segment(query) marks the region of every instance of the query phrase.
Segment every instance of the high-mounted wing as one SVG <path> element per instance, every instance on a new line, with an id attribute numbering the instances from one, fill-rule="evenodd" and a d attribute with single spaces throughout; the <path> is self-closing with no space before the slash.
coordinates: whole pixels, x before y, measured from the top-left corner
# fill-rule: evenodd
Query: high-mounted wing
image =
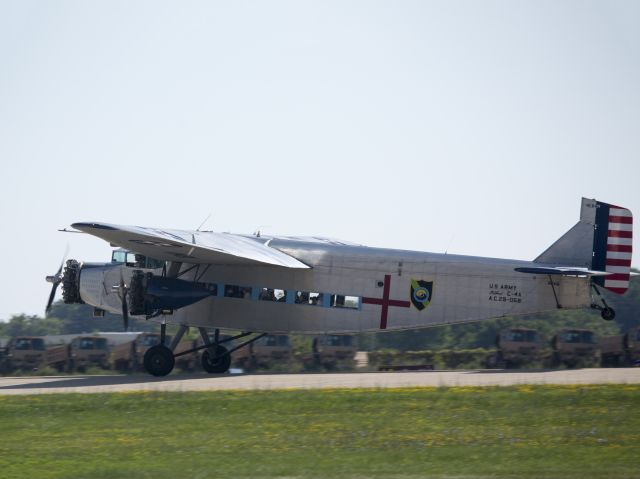
<path id="1" fill-rule="evenodd" d="M 204 232 L 117 225 L 102 223 L 74 223 L 72 227 L 100 238 L 116 246 L 160 260 L 208 264 L 265 264 L 290 268 L 305 269 L 309 266 L 282 252 L 268 246 L 266 239 L 247 237 L 225 233 Z"/>

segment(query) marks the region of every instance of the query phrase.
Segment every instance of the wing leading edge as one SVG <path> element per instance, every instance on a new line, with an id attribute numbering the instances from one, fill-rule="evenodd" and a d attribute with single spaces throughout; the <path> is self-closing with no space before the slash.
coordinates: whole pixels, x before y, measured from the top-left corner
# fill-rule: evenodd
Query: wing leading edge
<path id="1" fill-rule="evenodd" d="M 278 250 L 270 247 L 258 238 L 255 239 L 226 233 L 205 232 L 117 225 L 102 223 L 74 223 L 71 227 L 102 239 L 113 245 L 163 261 L 178 261 L 191 263 L 214 264 L 265 264 L 290 268 L 307 269 L 309 266 Z"/>

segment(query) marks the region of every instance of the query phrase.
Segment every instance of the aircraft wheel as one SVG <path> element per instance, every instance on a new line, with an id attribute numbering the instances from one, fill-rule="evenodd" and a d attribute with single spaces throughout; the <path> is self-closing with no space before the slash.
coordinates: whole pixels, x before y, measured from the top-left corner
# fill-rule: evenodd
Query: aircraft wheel
<path id="1" fill-rule="evenodd" d="M 175 363 L 173 352 L 167 347 L 163 345 L 156 345 L 147 350 L 144 356 L 144 364 L 145 368 L 149 374 L 159 377 L 168 375 L 173 370 Z"/>
<path id="2" fill-rule="evenodd" d="M 219 345 L 216 350 L 216 355 L 217 359 L 213 357 L 209 349 L 205 349 L 202 355 L 202 367 L 206 372 L 214 374 L 221 374 L 227 372 L 231 363 L 231 357 L 229 353 L 223 356 L 228 350 L 224 347 Z"/>
<path id="3" fill-rule="evenodd" d="M 615 311 L 611 308 L 607 307 L 601 310 L 601 316 L 604 320 L 609 321 L 613 320 L 615 317 Z"/>

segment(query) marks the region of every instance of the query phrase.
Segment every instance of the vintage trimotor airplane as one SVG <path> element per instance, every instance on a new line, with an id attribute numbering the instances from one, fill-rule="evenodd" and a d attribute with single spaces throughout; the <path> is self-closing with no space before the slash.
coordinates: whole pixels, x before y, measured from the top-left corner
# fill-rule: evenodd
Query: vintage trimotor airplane
<path id="1" fill-rule="evenodd" d="M 189 327 L 198 327 L 203 341 L 202 368 L 214 374 L 228 371 L 232 352 L 268 333 L 343 333 L 420 328 L 513 315 L 520 315 L 561 308 L 592 308 L 600 310 L 603 319 L 613 320 L 615 313 L 600 294 L 599 287 L 622 295 L 629 287 L 632 246 L 632 215 L 630 210 L 583 197 L 579 222 L 532 262 L 375 248 L 319 237 L 286 237 L 175 230 L 85 222 L 72 224 L 76 230 L 94 235 L 121 249 L 114 251 L 110 264 L 82 263 L 71 259 L 47 280 L 53 283 L 47 310 L 51 307 L 57 286 L 62 282 L 64 303 L 90 303 L 98 314 L 105 311 L 123 315 L 126 330 L 130 316 L 161 321 L 162 343 L 148 350 L 143 361 L 148 372 L 156 376 L 168 375 L 174 367 L 174 349 Z M 167 322 L 181 326 L 169 345 L 165 345 L 164 336 Z M 220 336 L 219 329 L 246 331 L 230 338 Z M 223 344 L 253 336 L 233 349 Z M 216 329 L 212 338 L 207 328 Z"/>

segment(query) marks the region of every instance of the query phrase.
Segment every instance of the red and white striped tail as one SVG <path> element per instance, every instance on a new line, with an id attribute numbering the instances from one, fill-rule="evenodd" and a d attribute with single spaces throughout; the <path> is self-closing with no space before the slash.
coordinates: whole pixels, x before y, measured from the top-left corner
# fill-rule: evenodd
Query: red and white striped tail
<path id="1" fill-rule="evenodd" d="M 632 214 L 628 209 L 616 206 L 598 202 L 596 214 L 596 231 L 594 237 L 594 256 L 593 267 L 611 273 L 601 279 L 603 287 L 611 291 L 620 294 L 625 293 L 629 287 L 632 252 L 632 231 L 633 221 Z"/>

